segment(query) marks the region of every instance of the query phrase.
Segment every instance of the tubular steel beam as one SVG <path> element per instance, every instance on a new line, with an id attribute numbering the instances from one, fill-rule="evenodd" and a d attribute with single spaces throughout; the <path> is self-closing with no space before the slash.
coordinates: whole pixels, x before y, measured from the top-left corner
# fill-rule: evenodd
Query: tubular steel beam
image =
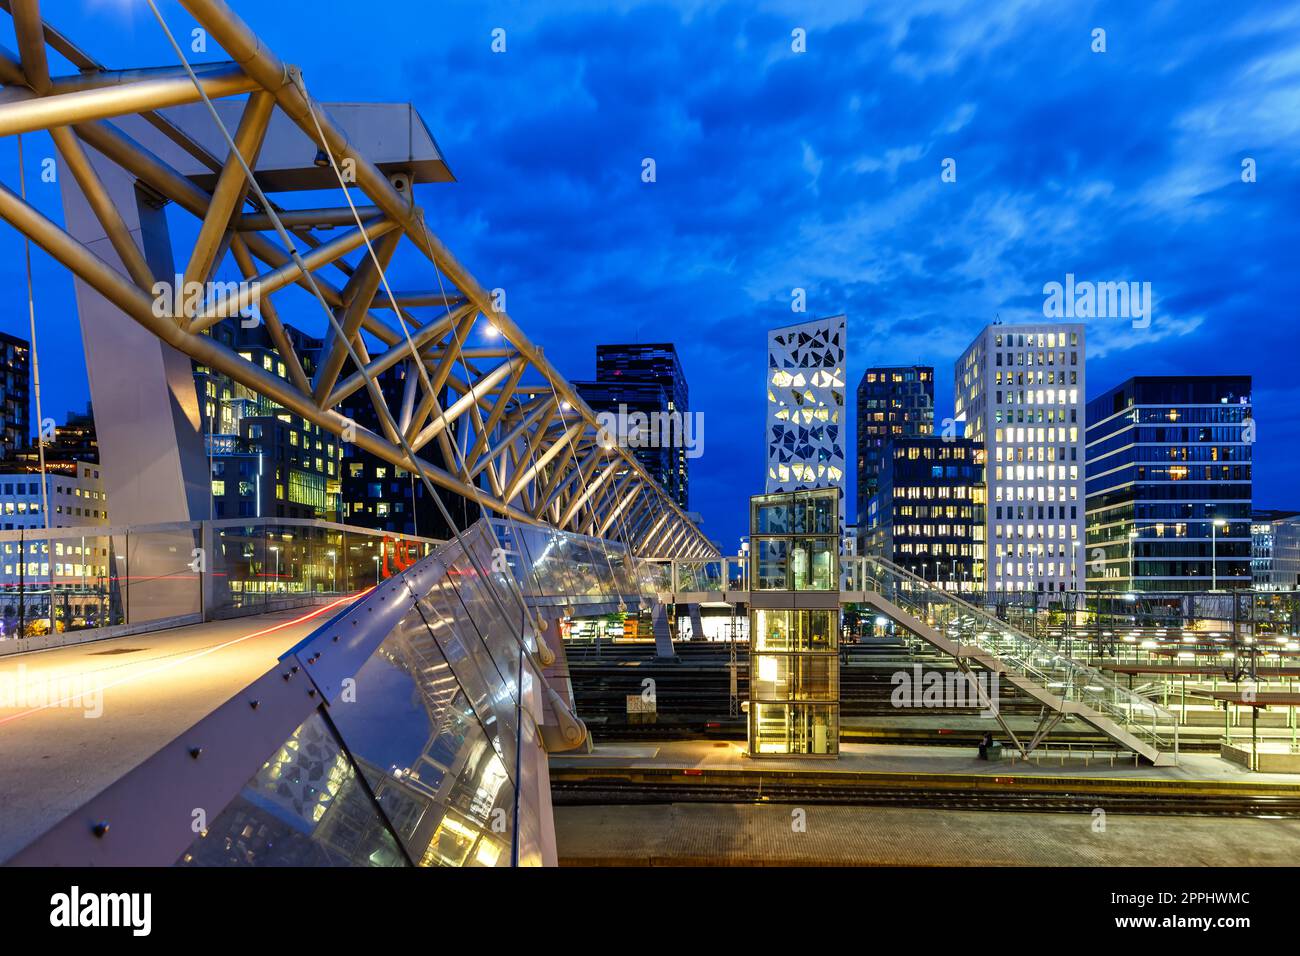
<path id="1" fill-rule="evenodd" d="M 350 140 L 325 109 L 310 97 L 298 70 L 282 62 L 222 0 L 180 0 L 233 62 L 197 65 L 194 78 L 175 68 L 110 71 L 41 20 L 38 0 L 0 0 L 14 18 L 19 57 L 0 49 L 0 135 L 47 129 L 126 269 L 125 277 L 8 190 L 0 191 L 0 214 L 148 331 L 189 356 L 336 434 L 355 429 L 355 444 L 396 465 L 418 469 L 438 486 L 528 524 L 548 516 L 564 527 L 638 529 L 656 506 L 674 547 L 709 552 L 712 548 L 677 505 L 625 448 L 601 449 L 596 414 L 429 228 L 408 187 L 400 190 Z M 160 195 L 200 219 L 199 235 L 187 257 L 183 278 L 203 285 L 230 250 L 245 281 L 236 294 L 206 302 L 187 322 L 153 314 L 152 274 L 82 146 L 83 141 Z M 335 162 L 351 165 L 358 207 L 288 210 L 278 216 L 305 246 L 306 273 L 277 241 L 263 234 L 275 224 L 259 201 L 244 211 L 249 185 L 238 155 L 253 167 L 276 107 Z M 383 395 L 355 368 L 341 384 L 343 343 L 331 341 L 314 381 L 309 380 L 269 296 L 291 284 L 318 289 L 372 378 L 411 358 L 400 423 L 412 449 L 437 440 L 450 467 L 460 458 L 460 477 L 401 451 L 399 429 Z M 202 100 L 250 93 L 235 138 L 235 150 L 220 161 L 157 110 Z M 257 298 L 269 336 L 286 363 L 287 381 L 267 373 L 203 333 L 223 317 L 245 310 Z M 217 177 L 210 194 L 106 119 L 136 113 Z M 439 272 L 439 289 L 380 294 L 380 271 L 405 237 Z M 365 386 L 371 395 L 382 435 L 358 428 L 332 408 Z M 504 347 L 461 348 L 481 313 L 501 332 Z M 50 77 L 47 45 L 82 71 L 76 76 Z M 342 289 L 314 273 L 331 264 L 349 276 Z M 344 257 L 369 241 L 381 260 L 377 268 L 369 249 L 354 267 Z M 410 338 L 371 313 L 396 309 L 394 319 L 410 328 Z M 407 311 L 423 306 L 448 310 L 427 321 Z M 324 243 L 312 229 L 350 227 Z M 363 330 L 386 346 L 372 360 Z M 447 386 L 460 396 L 443 412 L 439 398 Z M 496 358 L 504 361 L 485 371 L 470 360 Z M 520 385 L 530 369 L 543 384 Z M 521 496 L 525 509 L 509 504 Z"/>
<path id="2" fill-rule="evenodd" d="M 0 105 L 0 136 L 29 132 L 196 102 L 202 97 L 187 76 L 137 80 L 126 83 L 9 102 Z M 219 98 L 252 92 L 259 86 L 236 68 L 228 67 L 201 74 L 200 81 L 210 98 Z"/>
<path id="3" fill-rule="evenodd" d="M 353 444 L 395 465 L 408 468 L 421 468 L 435 484 L 479 503 L 489 509 L 528 524 L 537 524 L 530 514 L 509 507 L 493 497 L 423 460 L 409 461 L 400 449 L 334 411 L 319 409 L 309 398 L 287 387 L 283 381 L 206 336 L 191 333 L 174 324 L 172 318 L 154 315 L 152 298 L 4 186 L 0 184 L 0 216 L 47 251 L 56 260 L 96 289 L 100 294 L 163 341 L 299 415 L 340 436 L 350 431 Z"/>
<path id="4" fill-rule="evenodd" d="M 135 283 L 143 289 L 152 289 L 155 278 L 140 249 L 136 244 L 117 207 L 113 202 L 75 133 L 67 127 L 56 127 L 49 131 L 57 149 L 77 183 L 115 251 Z"/>
<path id="5" fill-rule="evenodd" d="M 38 0 L 12 0 L 12 15 L 24 73 L 29 86 L 38 94 L 48 93 L 50 87 L 50 79 L 43 26 Z"/>
<path id="6" fill-rule="evenodd" d="M 220 257 L 232 214 L 241 206 L 249 187 L 238 157 L 230 155 L 219 177 L 184 274 L 185 285 L 191 282 L 206 283 Z M 260 90 L 249 97 L 234 137 L 237 149 L 251 168 L 255 166 L 274 107 L 274 99 L 269 93 Z"/>
<path id="7" fill-rule="evenodd" d="M 455 312 L 441 317 L 421 328 L 411 336 L 411 343 L 418 351 L 442 336 L 468 311 L 472 310 L 474 306 L 464 306 Z M 398 363 L 411 358 L 410 348 L 403 339 L 370 362 L 365 371 L 372 377 L 376 377 Z M 357 370 L 336 387 L 326 402 L 326 407 L 333 407 L 365 386 L 365 377 Z M 418 385 L 419 376 L 412 371 L 410 379 Z"/>
<path id="8" fill-rule="evenodd" d="M 486 314 L 516 348 L 589 423 L 597 425 L 594 412 L 523 333 L 504 310 L 496 310 L 494 300 L 427 227 L 422 212 L 390 183 L 385 175 L 350 143 L 326 111 L 304 92 L 298 71 L 282 62 L 222 0 L 181 0 L 182 4 L 245 72 L 275 94 L 282 110 L 317 144 L 327 149 L 336 160 L 351 159 L 354 165 L 357 186 L 388 216 L 401 224 L 409 238 L 480 311 Z M 628 453 L 620 451 L 630 467 L 648 481 L 654 481 Z M 665 493 L 665 500 L 680 521 L 690 524 L 690 520 Z"/>

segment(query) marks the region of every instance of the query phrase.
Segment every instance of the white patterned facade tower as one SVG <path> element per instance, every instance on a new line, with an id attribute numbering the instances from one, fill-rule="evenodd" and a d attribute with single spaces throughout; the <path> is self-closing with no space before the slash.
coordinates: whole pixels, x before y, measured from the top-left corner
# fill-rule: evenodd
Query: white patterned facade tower
<path id="1" fill-rule="evenodd" d="M 846 316 L 840 315 L 772 330 L 768 333 L 767 416 L 767 466 L 766 489 L 768 493 L 827 487 L 845 488 L 845 450 Z"/>

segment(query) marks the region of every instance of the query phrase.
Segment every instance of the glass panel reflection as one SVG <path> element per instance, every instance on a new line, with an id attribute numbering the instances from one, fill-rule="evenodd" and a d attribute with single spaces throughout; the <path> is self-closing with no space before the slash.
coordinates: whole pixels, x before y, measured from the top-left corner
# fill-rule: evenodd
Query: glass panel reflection
<path id="1" fill-rule="evenodd" d="M 284 742 L 234 799 L 181 856 L 178 865 L 219 866 L 405 866 L 406 861 L 354 768 L 321 716 L 315 712 Z"/>

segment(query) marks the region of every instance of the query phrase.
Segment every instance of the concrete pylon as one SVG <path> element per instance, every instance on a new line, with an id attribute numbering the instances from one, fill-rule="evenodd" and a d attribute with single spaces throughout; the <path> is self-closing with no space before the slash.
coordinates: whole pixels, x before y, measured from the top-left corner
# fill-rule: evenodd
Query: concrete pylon
<path id="1" fill-rule="evenodd" d="M 82 280 L 75 279 L 75 289 L 110 521 L 114 526 L 208 519 L 209 481 L 202 426 L 191 360 L 138 324 Z M 161 202 L 137 186 L 134 177 L 91 149 L 87 155 L 154 274 L 170 283 L 175 272 L 168 228 Z M 125 276 L 126 270 L 73 176 L 65 171 L 59 176 L 67 231 Z"/>
<path id="2" fill-rule="evenodd" d="M 700 607 L 699 603 L 692 603 L 688 605 L 688 612 L 692 627 L 692 640 L 705 640 Z"/>
<path id="3" fill-rule="evenodd" d="M 671 629 L 668 618 L 667 605 L 655 601 L 652 607 L 651 617 L 656 649 L 656 656 L 661 659 L 672 659 L 676 657 Z"/>
<path id="4" fill-rule="evenodd" d="M 110 524 L 116 527 L 205 520 L 210 517 L 210 477 L 191 359 L 150 333 L 79 278 L 74 280 L 75 290 Z M 194 549 L 202 546 L 197 531 L 183 530 L 112 535 L 111 574 L 121 589 L 126 624 L 197 615 L 205 609 Z M 92 150 L 86 150 L 89 159 L 154 276 L 174 282 L 173 254 L 163 204 L 120 167 Z M 71 172 L 59 175 L 67 232 L 124 275 L 129 275 Z"/>

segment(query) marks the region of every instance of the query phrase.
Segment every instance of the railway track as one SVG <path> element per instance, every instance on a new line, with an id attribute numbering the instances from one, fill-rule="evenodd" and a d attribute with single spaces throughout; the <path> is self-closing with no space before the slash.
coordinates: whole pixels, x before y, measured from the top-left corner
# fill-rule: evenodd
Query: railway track
<path id="1" fill-rule="evenodd" d="M 678 658 L 669 662 L 656 658 L 653 644 L 569 645 L 566 650 L 578 714 L 605 740 L 680 739 L 744 736 L 744 716 L 731 714 L 727 644 L 682 642 L 677 645 Z M 916 664 L 945 674 L 956 667 L 950 659 L 895 642 L 880 642 L 867 645 L 847 645 L 845 651 L 846 663 L 840 668 L 840 717 L 856 724 L 842 729 L 842 739 L 903 745 L 976 745 L 985 730 L 946 726 L 949 719 L 977 717 L 980 708 L 949 707 L 924 713 L 924 720 L 909 728 L 872 724 L 872 718 L 895 718 L 903 714 L 893 703 L 893 674 Z M 1041 706 L 1003 681 L 999 689 L 999 709 L 1005 717 L 1036 721 Z M 1108 739 L 1091 728 L 1072 721 L 1058 727 L 1051 736 L 1052 743 L 1106 746 Z M 641 694 L 647 677 L 654 681 L 658 714 L 654 722 L 628 719 L 626 697 Z M 1218 752 L 1218 733 L 1199 734 L 1185 733 L 1180 748 L 1187 752 Z M 748 696 L 748 650 L 743 644 L 738 649 L 738 699 Z"/>
<path id="2" fill-rule="evenodd" d="M 763 779 L 725 784 L 632 781 L 616 778 L 569 779 L 552 773 L 552 800 L 556 806 L 642 805 L 675 803 L 827 805 L 955 810 L 1092 814 L 1099 808 L 1108 814 L 1131 815 L 1300 818 L 1300 794 L 1203 794 L 1194 791 L 1128 794 L 1090 790 L 1083 780 L 1077 790 L 1037 790 L 1025 787 L 976 789 L 935 786 L 849 786 L 824 783 L 816 784 Z"/>

